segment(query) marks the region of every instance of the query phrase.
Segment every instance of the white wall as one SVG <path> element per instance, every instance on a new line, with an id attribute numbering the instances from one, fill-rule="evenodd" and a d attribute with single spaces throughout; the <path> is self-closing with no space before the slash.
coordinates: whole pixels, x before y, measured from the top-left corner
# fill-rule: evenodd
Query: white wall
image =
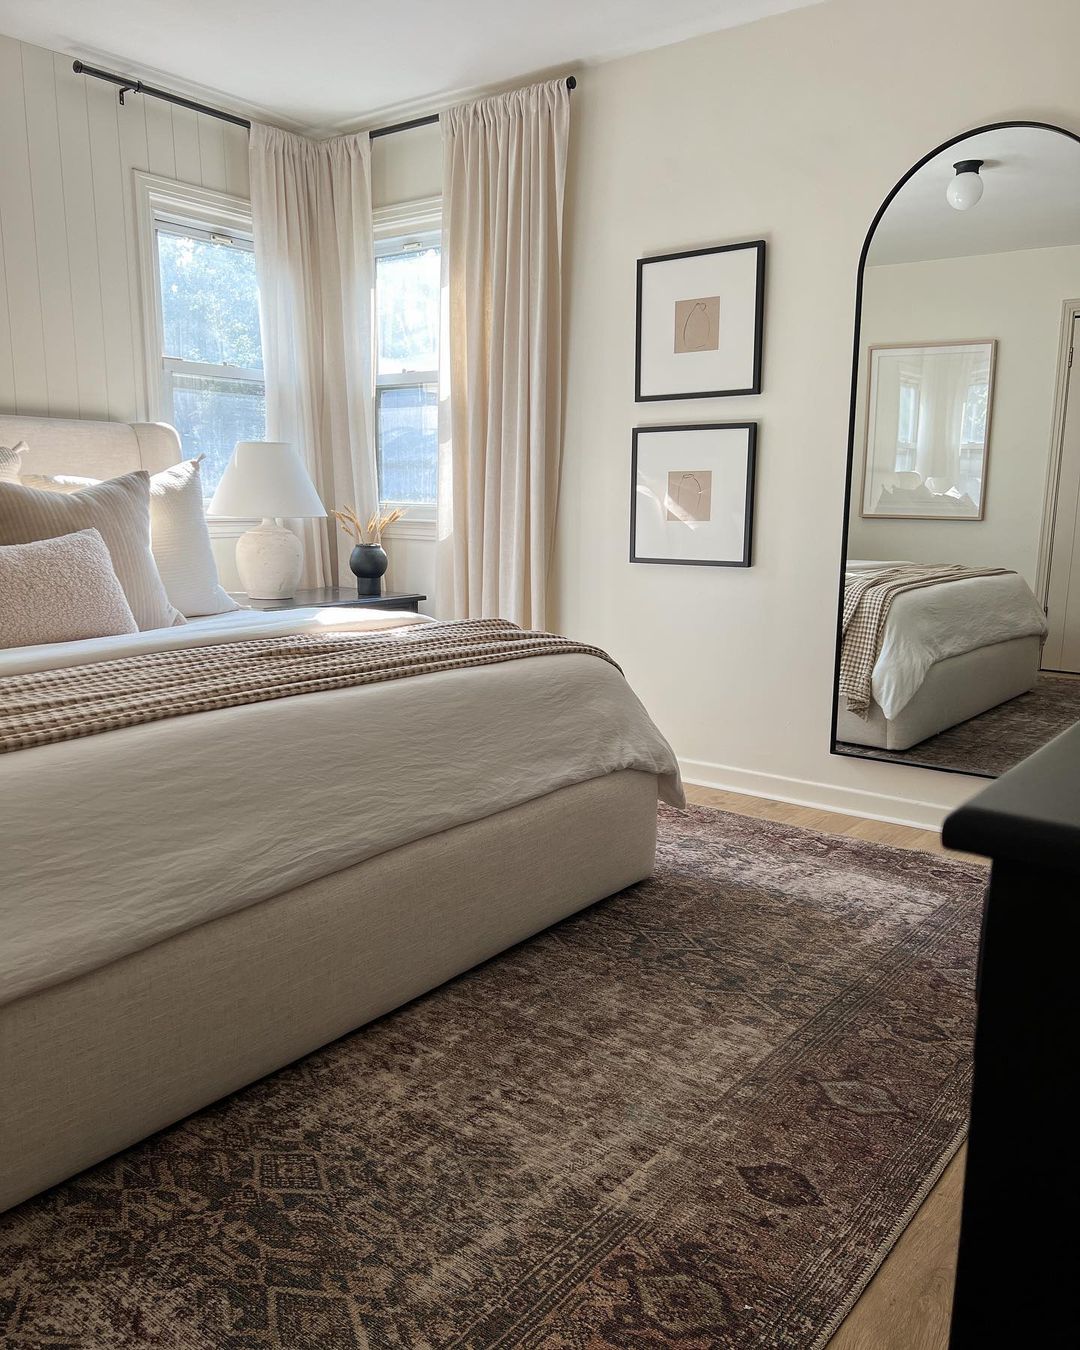
<path id="1" fill-rule="evenodd" d="M 441 132 L 438 124 L 431 124 L 392 135 L 373 139 L 371 144 L 372 205 L 377 208 L 409 202 L 440 195 L 442 191 L 442 171 Z"/>
<path id="2" fill-rule="evenodd" d="M 1010 252 L 867 268 L 864 292 L 862 362 L 857 420 L 857 461 L 848 549 L 852 557 L 952 561 L 1014 568 L 1035 587 L 1045 493 L 1063 301 L 1080 298 L 1080 246 Z M 862 460 L 865 428 L 866 350 L 870 344 L 974 339 L 998 338 L 984 520 L 980 522 L 877 520 L 860 517 Z"/>
<path id="3" fill-rule="evenodd" d="M 556 562 L 557 624 L 610 650 L 696 780 L 928 822 L 980 786 L 964 777 L 830 756 L 829 729 L 856 264 L 865 233 L 886 192 L 917 158 L 962 129 L 1008 118 L 1035 118 L 1080 131 L 1075 55 L 1080 48 L 1080 4 L 1066 0 L 908 0 L 899 11 L 893 0 L 832 0 L 825 4 L 586 70 L 574 95 L 570 194 L 566 437 Z M 758 237 L 769 240 L 763 395 L 750 398 L 634 405 L 634 259 L 644 254 Z M 630 430 L 635 424 L 752 418 L 761 423 L 754 567 L 746 570 L 631 565 L 627 560 Z"/>
<path id="4" fill-rule="evenodd" d="M 114 87 L 73 73 L 70 58 L 0 36 L 0 410 L 21 414 L 133 420 L 148 416 L 140 312 L 132 171 L 138 169 L 247 197 L 247 131 L 149 98 L 130 96 L 121 108 Z"/>

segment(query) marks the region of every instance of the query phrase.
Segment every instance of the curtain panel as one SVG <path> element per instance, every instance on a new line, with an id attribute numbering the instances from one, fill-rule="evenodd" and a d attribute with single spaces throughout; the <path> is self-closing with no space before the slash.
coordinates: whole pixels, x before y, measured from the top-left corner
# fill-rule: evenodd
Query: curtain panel
<path id="1" fill-rule="evenodd" d="M 548 573 L 553 542 L 562 436 L 562 284 L 564 191 L 571 99 L 563 79 L 457 107 L 441 115 L 444 157 L 443 242 L 444 330 L 440 411 L 439 538 L 439 612 L 443 618 L 505 617 L 532 629 L 545 626 Z"/>
<path id="2" fill-rule="evenodd" d="M 293 442 L 304 460 L 327 510 L 349 503 L 366 519 L 378 506 L 373 432 L 372 295 L 374 277 L 369 136 L 364 133 L 317 141 L 253 122 L 249 154 L 253 226 L 260 299 L 268 439 Z M 331 521 L 309 520 L 299 526 L 305 545 L 304 586 L 351 584 L 346 543 Z"/>

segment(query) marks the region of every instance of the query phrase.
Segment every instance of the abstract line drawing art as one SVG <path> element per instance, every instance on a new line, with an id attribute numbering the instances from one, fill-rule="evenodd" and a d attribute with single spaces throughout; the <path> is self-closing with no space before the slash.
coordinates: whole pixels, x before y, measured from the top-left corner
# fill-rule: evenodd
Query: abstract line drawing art
<path id="1" fill-rule="evenodd" d="M 675 301 L 675 323 L 674 350 L 675 354 L 711 351 L 717 351 L 719 347 L 720 321 L 720 296 L 709 296 Z"/>
<path id="2" fill-rule="evenodd" d="M 711 519 L 712 472 L 708 470 L 669 471 L 665 504 L 667 520 L 688 523 L 705 523 Z"/>

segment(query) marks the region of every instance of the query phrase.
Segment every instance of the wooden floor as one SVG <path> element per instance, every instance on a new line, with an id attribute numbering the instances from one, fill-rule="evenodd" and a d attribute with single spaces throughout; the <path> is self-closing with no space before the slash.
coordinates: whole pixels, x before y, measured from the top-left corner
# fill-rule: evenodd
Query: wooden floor
<path id="1" fill-rule="evenodd" d="M 948 1167 L 830 1343 L 828 1350 L 946 1350 L 959 1227 L 964 1155 L 963 1148 Z M 686 785 L 687 798 L 692 802 L 747 815 L 900 847 L 944 853 L 939 833 L 713 789 Z"/>

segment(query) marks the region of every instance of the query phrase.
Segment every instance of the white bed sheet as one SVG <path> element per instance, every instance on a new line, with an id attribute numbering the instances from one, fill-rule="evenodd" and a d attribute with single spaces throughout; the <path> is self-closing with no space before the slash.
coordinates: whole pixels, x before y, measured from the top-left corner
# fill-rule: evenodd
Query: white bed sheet
<path id="1" fill-rule="evenodd" d="M 89 639 L 76 642 L 0 649 L 0 677 L 112 659 L 148 651 L 159 651 L 238 640 L 271 637 L 324 630 L 341 631 L 377 631 L 409 624 L 434 622 L 429 617 L 415 613 L 343 607 L 308 608 L 266 612 L 244 609 L 190 619 L 186 624 L 167 629 L 152 629 L 114 637 Z"/>
<path id="2" fill-rule="evenodd" d="M 583 654 L 527 659 L 184 716 L 0 755 L 0 791 L 5 807 L 0 943 L 0 1003 L 75 976 L 163 938 L 422 837 L 501 811 L 559 788 L 627 768 L 658 774 L 660 796 L 677 805 L 682 801 L 676 758 L 621 675 L 607 663 Z M 421 616 L 321 609 L 268 615 L 244 611 L 170 629 L 84 643 L 0 652 L 0 675 L 175 646 L 329 628 L 372 629 L 425 621 Z"/>
<path id="3" fill-rule="evenodd" d="M 897 595 L 891 606 L 880 652 L 872 674 L 872 696 L 887 718 L 895 718 L 919 691 L 931 666 L 941 660 L 1014 638 L 1047 635 L 1046 619 L 1029 586 L 1019 574 L 1007 573 L 1002 575 L 973 578 L 931 586 Z M 851 573 L 894 565 L 883 561 L 848 561 L 846 570 Z"/>

